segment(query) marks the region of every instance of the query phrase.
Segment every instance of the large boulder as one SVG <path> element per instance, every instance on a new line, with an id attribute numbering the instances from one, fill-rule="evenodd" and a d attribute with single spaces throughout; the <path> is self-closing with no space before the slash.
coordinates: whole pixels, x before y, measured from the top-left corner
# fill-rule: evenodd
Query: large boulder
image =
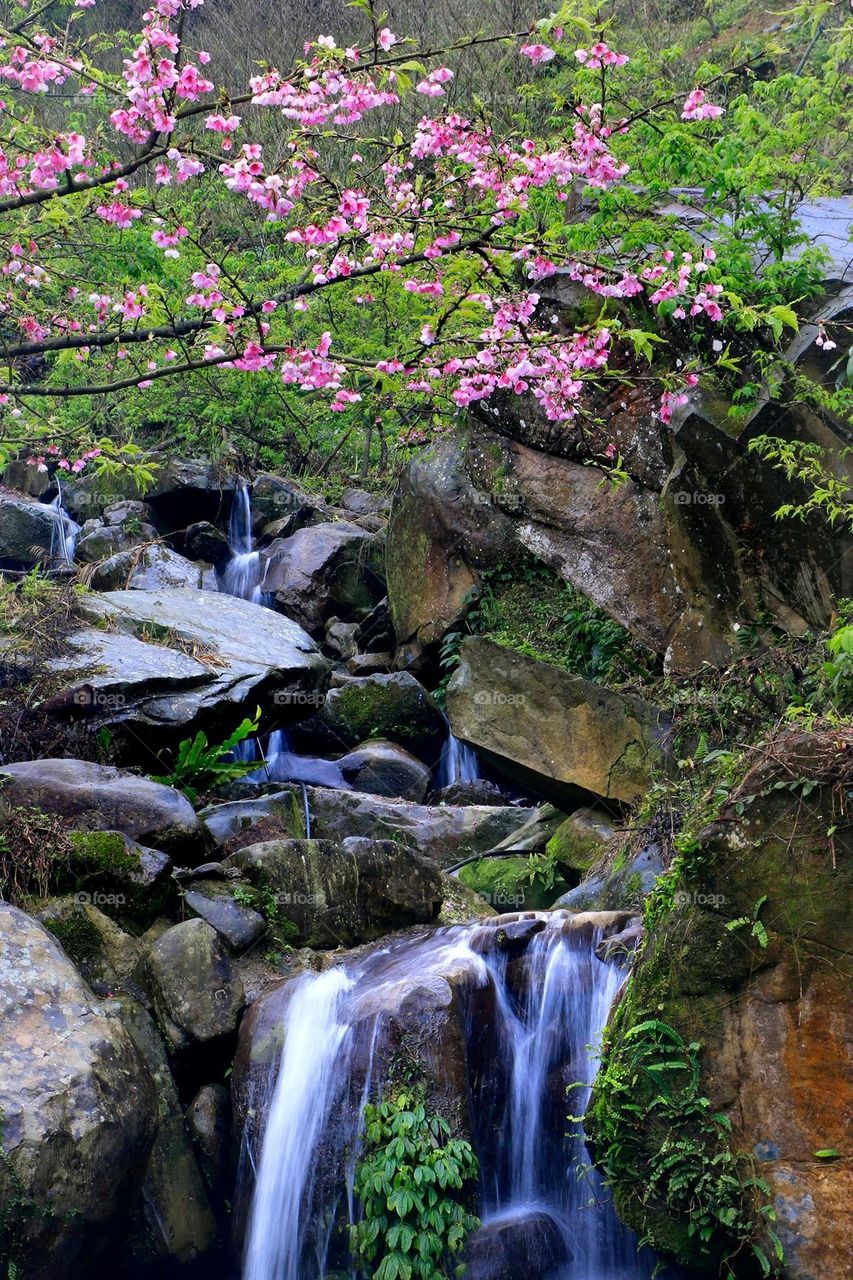
<path id="1" fill-rule="evenodd" d="M 85 715 L 96 723 L 120 726 L 150 738 L 152 729 L 167 738 L 188 736 L 199 728 L 228 731 L 259 707 L 280 721 L 308 715 L 322 698 L 328 679 L 329 666 L 310 637 L 293 621 L 251 602 L 229 596 L 183 588 L 114 591 L 86 598 L 85 614 L 100 625 L 77 630 L 69 638 L 69 652 L 52 665 L 65 676 L 66 689 L 49 704 L 54 711 Z"/>
<path id="2" fill-rule="evenodd" d="M 291 941 L 317 947 L 352 945 L 379 937 L 395 929 L 436 919 L 444 893 L 437 865 L 392 841 L 350 836 L 339 843 L 327 840 L 279 840 L 247 846 L 228 859 L 249 881 L 275 894 L 278 917 L 292 926 Z"/>
<path id="3" fill-rule="evenodd" d="M 398 745 L 379 739 L 365 743 L 338 759 L 336 763 L 346 781 L 356 790 L 382 796 L 398 797 L 418 803 L 424 800 L 431 781 L 431 770 L 421 761 Z"/>
<path id="4" fill-rule="evenodd" d="M 201 521 L 222 523 L 229 513 L 237 481 L 215 464 L 203 459 L 190 459 L 173 457 L 159 470 L 154 487 L 147 491 L 145 497 L 154 512 L 161 532 L 169 533 Z"/>
<path id="5" fill-rule="evenodd" d="M 432 695 L 408 672 L 398 672 L 340 679 L 330 688 L 320 710 L 295 728 L 293 741 L 315 750 L 337 752 L 350 749 L 369 739 L 380 738 L 394 742 L 428 762 L 435 762 L 447 740 L 447 723 Z"/>
<path id="6" fill-rule="evenodd" d="M 331 518 L 331 509 L 322 499 L 299 486 L 296 482 L 269 474 L 262 474 L 256 477 L 252 486 L 251 498 L 254 533 L 258 534 L 268 526 L 275 525 L 277 530 L 269 536 L 288 537 L 298 529 L 309 524 L 316 524 Z"/>
<path id="7" fill-rule="evenodd" d="M 147 959 L 147 966 L 158 1015 L 170 1045 L 176 1050 L 216 1041 L 236 1031 L 245 1003 L 244 988 L 215 930 L 202 919 L 196 918 L 176 925 L 162 933 L 151 946 Z"/>
<path id="8" fill-rule="evenodd" d="M 121 832 L 142 843 L 163 850 L 199 848 L 202 842 L 202 831 L 194 810 L 185 796 L 172 788 L 115 768 L 72 759 L 44 759 L 5 765 L 0 774 L 0 815 L 9 808 L 21 807 L 39 809 L 66 819 L 69 826 L 77 830 Z"/>
<path id="9" fill-rule="evenodd" d="M 199 879 L 187 887 L 183 900 L 188 911 L 205 921 L 213 928 L 231 952 L 240 953 L 250 947 L 265 934 L 267 927 L 266 919 L 262 914 L 240 900 L 237 887 L 208 879 Z"/>
<path id="10" fill-rule="evenodd" d="M 157 531 L 150 524 L 110 524 L 101 519 L 92 519 L 83 525 L 76 547 L 76 560 L 86 563 L 97 563 L 111 559 L 145 544 L 156 542 Z"/>
<path id="11" fill-rule="evenodd" d="M 38 918 L 60 943 L 81 974 L 93 989 L 103 995 L 120 991 L 139 996 L 143 979 L 143 960 L 141 944 L 138 939 L 125 932 L 90 900 L 91 895 L 81 894 L 51 900 L 38 914 Z"/>
<path id="12" fill-rule="evenodd" d="M 462 646 L 459 664 L 447 688 L 447 711 L 454 734 L 478 749 L 499 768 L 559 803 L 592 795 L 621 805 L 636 802 L 648 788 L 652 769 L 661 757 L 664 728 L 660 712 L 637 697 L 622 695 L 479 637 L 469 637 Z"/>
<path id="13" fill-rule="evenodd" d="M 515 806 L 428 806 L 366 794 L 319 787 L 306 788 L 307 812 L 312 836 L 320 840 L 341 841 L 356 835 L 376 839 L 398 841 L 444 867 L 452 866 L 471 855 L 488 851 L 526 825 L 533 811 Z M 235 845 L 252 843 L 254 826 L 264 833 L 253 838 L 257 839 L 304 834 L 303 798 L 301 792 L 289 789 L 254 799 L 210 806 L 199 814 L 208 835 L 215 844 L 233 849 Z"/>
<path id="14" fill-rule="evenodd" d="M 672 1026 L 688 1045 L 698 1046 L 701 1075 L 696 1088 L 728 1122 L 701 1157 L 707 1171 L 722 1145 L 746 1152 L 766 1185 L 785 1255 L 780 1273 L 792 1280 L 850 1276 L 849 1236 L 844 1221 L 853 1186 L 845 1145 L 851 1097 L 849 1078 L 849 996 L 853 947 L 850 922 L 852 832 L 839 810 L 839 794 L 849 787 L 853 734 L 841 729 L 815 734 L 783 734 L 761 755 L 699 839 L 669 895 L 671 909 L 659 911 L 611 1029 L 609 1054 L 620 1060 L 623 1046 L 636 1063 L 644 1024 Z M 624 1155 L 608 1170 L 619 1215 L 657 1246 L 688 1264 L 700 1261 L 701 1243 L 692 1231 L 689 1198 L 661 1174 L 660 1150 L 678 1150 L 679 1136 L 691 1131 L 691 1119 L 655 1105 L 654 1053 L 647 1047 L 629 1117 L 607 1085 L 610 1072 L 600 1074 L 590 1118 L 593 1140 L 608 1132 L 608 1146 L 625 1140 Z M 716 1273 L 720 1256 L 737 1245 L 720 1230 L 703 1261 Z M 762 1241 L 766 1255 L 773 1258 L 773 1243 Z"/>
<path id="15" fill-rule="evenodd" d="M 116 1238 L 117 1218 L 138 1186 L 150 1152 L 157 1125 L 157 1093 L 150 1073 L 131 1037 L 116 1018 L 108 1016 L 54 938 L 40 924 L 8 904 L 0 903 L 0 1107 L 3 1159 L 0 1163 L 0 1197 L 12 1219 L 5 1219 L 19 1255 L 10 1260 L 31 1280 L 59 1280 L 88 1272 Z"/>
<path id="16" fill-rule="evenodd" d="M 467 1264 L 465 1274 L 469 1280 L 514 1280 L 523 1275 L 546 1277 L 558 1274 L 561 1267 L 565 1267 L 571 1257 L 560 1224 L 545 1211 L 527 1210 L 510 1216 L 504 1215 L 480 1227 L 467 1242 L 465 1255 Z"/>
<path id="17" fill-rule="evenodd" d="M 143 1059 L 156 1085 L 158 1121 L 155 1139 L 141 1182 L 141 1214 L 144 1224 L 144 1245 L 136 1244 L 135 1254 L 151 1264 L 160 1258 L 186 1264 L 212 1250 L 217 1240 L 217 1228 L 200 1169 L 193 1150 L 178 1092 L 157 1027 L 148 1012 L 136 1001 L 125 997 L 119 1001 L 119 1016 Z"/>
<path id="18" fill-rule="evenodd" d="M 0 568 L 28 568 L 50 561 L 51 549 L 58 534 L 62 517 L 55 508 L 20 495 L 0 491 Z"/>
<path id="19" fill-rule="evenodd" d="M 90 585 L 94 590 L 107 591 L 128 589 L 141 590 L 152 590 L 181 587 L 199 589 L 203 586 L 205 572 L 204 568 L 167 547 L 160 545 L 147 545 L 136 550 L 122 550 L 106 559 L 95 567 L 90 580 Z"/>
<path id="20" fill-rule="evenodd" d="M 369 612 L 384 595 L 384 585 L 376 570 L 379 566 L 378 547 L 375 537 L 356 525 L 342 521 L 319 524 L 300 529 L 289 537 L 276 540 L 260 552 L 261 587 L 264 592 L 274 597 L 277 608 L 296 620 L 313 634 L 323 636 L 325 621 L 334 614 Z"/>

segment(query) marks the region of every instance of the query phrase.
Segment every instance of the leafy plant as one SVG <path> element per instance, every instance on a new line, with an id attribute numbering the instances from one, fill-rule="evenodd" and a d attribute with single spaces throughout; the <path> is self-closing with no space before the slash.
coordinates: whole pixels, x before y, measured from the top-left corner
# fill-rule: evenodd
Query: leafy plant
<path id="1" fill-rule="evenodd" d="M 767 899 L 767 895 L 762 895 L 754 906 L 752 916 L 740 916 L 726 923 L 726 929 L 731 932 L 750 926 L 750 936 L 756 939 L 762 949 L 766 949 L 769 941 L 767 930 L 760 918 L 760 911 Z"/>
<path id="2" fill-rule="evenodd" d="M 180 743 L 172 772 L 161 775 L 151 775 L 154 781 L 179 788 L 192 801 L 196 800 L 198 792 L 219 785 L 244 777 L 258 766 L 253 762 L 245 762 L 234 759 L 233 752 L 240 743 L 257 733 L 260 722 L 261 712 L 259 707 L 253 719 L 244 719 L 231 735 L 221 743 L 211 745 L 205 732 L 199 729 L 194 739 L 185 739 Z"/>
<path id="3" fill-rule="evenodd" d="M 479 1220 L 466 1209 L 464 1201 L 478 1175 L 478 1162 L 468 1141 L 452 1137 L 448 1123 L 438 1115 L 428 1115 L 421 1092 L 402 1090 L 366 1110 L 364 1148 L 357 1170 L 355 1188 L 365 1216 L 352 1229 L 352 1245 L 362 1275 L 378 1280 L 439 1280 L 459 1274 L 458 1261 L 467 1235 L 479 1226 Z"/>

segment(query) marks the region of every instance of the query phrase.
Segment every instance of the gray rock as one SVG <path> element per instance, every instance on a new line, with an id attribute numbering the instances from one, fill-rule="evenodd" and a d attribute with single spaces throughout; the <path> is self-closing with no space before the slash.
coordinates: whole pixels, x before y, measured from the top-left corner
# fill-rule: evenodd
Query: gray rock
<path id="1" fill-rule="evenodd" d="M 111 631 L 93 627 L 75 632 L 69 639 L 73 652 L 54 662 L 54 669 L 66 673 L 67 687 L 63 696 L 72 711 L 92 715 L 100 724 L 124 724 L 150 737 L 150 730 L 187 736 L 198 728 L 232 730 L 242 715 L 252 715 L 257 707 L 275 712 L 277 720 L 304 716 L 314 708 L 328 681 L 328 664 L 308 635 L 293 621 L 253 603 L 228 596 L 184 588 L 163 588 L 156 590 L 115 591 L 89 597 L 85 603 L 85 614 L 109 624 Z"/>
<path id="2" fill-rule="evenodd" d="M 554 1274 L 571 1260 L 571 1255 L 558 1222 L 544 1211 L 527 1210 L 510 1217 L 504 1216 L 479 1228 L 469 1239 L 465 1254 L 467 1265 L 465 1273 L 469 1280 L 518 1280 L 519 1276 L 546 1277 Z"/>
<path id="3" fill-rule="evenodd" d="M 424 800 L 431 781 L 431 770 L 413 755 L 394 743 L 379 739 L 362 744 L 336 761 L 345 779 L 357 790 L 380 796 L 399 797 L 419 804 Z"/>
<path id="4" fill-rule="evenodd" d="M 57 940 L 90 986 L 102 995 L 119 991 L 139 996 L 142 988 L 142 949 L 138 940 L 125 932 L 95 905 L 86 899 L 93 895 L 78 895 L 52 899 L 38 914 L 37 918 Z"/>
<path id="5" fill-rule="evenodd" d="M 198 590 L 202 588 L 202 570 L 200 566 L 162 545 L 151 545 L 135 550 L 122 551 L 98 564 L 91 577 L 90 586 L 96 591 L 109 591 L 129 589 L 138 590 L 150 590 L 185 587 Z"/>
<path id="6" fill-rule="evenodd" d="M 316 521 L 329 519 L 330 509 L 323 500 L 303 489 L 297 483 L 272 475 L 259 475 L 252 485 L 252 507 L 255 532 L 278 521 L 280 532 L 272 536 L 289 536 L 299 528 Z"/>
<path id="7" fill-rule="evenodd" d="M 74 829 L 93 831 L 118 831 L 163 850 L 201 848 L 202 828 L 187 798 L 174 789 L 115 768 L 72 759 L 44 759 L 2 766 L 0 795 L 0 814 L 7 807 L 22 806 L 62 815 Z"/>
<path id="8" fill-rule="evenodd" d="M 453 732 L 508 774 L 559 804 L 595 796 L 625 804 L 635 803 L 647 791 L 653 766 L 662 759 L 665 722 L 659 711 L 639 698 L 617 693 L 480 637 L 468 637 L 462 645 L 460 661 L 447 688 L 447 709 Z"/>
<path id="9" fill-rule="evenodd" d="M 333 618 L 328 620 L 325 626 L 325 647 L 342 659 L 346 660 L 354 656 L 356 648 L 356 634 L 358 630 L 358 623 L 346 622 Z"/>
<path id="10" fill-rule="evenodd" d="M 173 1048 L 182 1049 L 193 1043 L 206 1043 L 236 1031 L 245 1002 L 242 983 L 214 929 L 202 919 L 192 919 L 168 929 L 151 945 L 147 962 L 156 1007 Z"/>
<path id="11" fill-rule="evenodd" d="M 216 1223 L 191 1143 L 177 1089 L 157 1028 L 146 1010 L 134 1000 L 123 999 L 119 1003 L 119 1016 L 146 1063 L 157 1087 L 158 1111 L 157 1132 L 142 1181 L 142 1211 L 145 1223 L 145 1243 L 154 1257 L 172 1259 L 184 1265 L 212 1250 L 217 1238 Z"/>
<path id="12" fill-rule="evenodd" d="M 378 674 L 385 674 L 390 673 L 393 660 L 393 656 L 390 651 L 373 653 L 353 654 L 346 662 L 346 672 L 356 677 L 363 677 Z"/>
<path id="13" fill-rule="evenodd" d="M 532 810 L 511 806 L 426 806 L 354 792 L 309 786 L 307 796 L 312 835 L 321 840 L 340 841 L 351 835 L 400 841 L 446 868 L 473 854 L 485 852 L 528 823 Z M 302 792 L 287 789 L 254 799 L 211 806 L 199 815 L 211 840 L 220 846 L 239 841 L 247 844 L 253 825 L 262 822 L 277 835 L 293 835 L 295 815 L 301 822 Z"/>
<path id="14" fill-rule="evenodd" d="M 69 1260 L 82 1255 L 92 1261 L 116 1242 L 113 1232 L 118 1215 L 138 1188 L 156 1130 L 157 1098 L 154 1082 L 135 1044 L 118 1020 L 108 1016 L 54 938 L 42 925 L 7 903 L 0 903 L 0 1109 L 3 1120 L 2 1147 L 20 1185 L 22 1206 L 18 1238 L 30 1261 L 27 1274 L 35 1280 L 68 1275 Z"/>
<path id="15" fill-rule="evenodd" d="M 235 899 L 235 889 L 206 881 L 194 884 L 184 893 L 184 902 L 189 911 L 211 925 L 232 952 L 239 953 L 249 948 L 266 932 L 267 924 L 263 915 Z"/>
<path id="16" fill-rule="evenodd" d="M 363 490 L 353 488 L 345 491 L 341 497 L 339 505 L 345 510 L 355 515 L 373 515 L 387 512 L 390 506 L 390 500 L 380 495 L 372 494 Z"/>
<path id="17" fill-rule="evenodd" d="M 183 548 L 186 555 L 192 559 L 205 561 L 215 565 L 226 562 L 231 554 L 226 535 L 209 521 L 201 521 L 191 525 L 186 529 L 183 540 Z"/>
<path id="18" fill-rule="evenodd" d="M 432 695 L 408 672 L 397 673 L 346 679 L 329 689 L 320 711 L 295 729 L 293 741 L 314 750 L 337 752 L 353 748 L 369 739 L 378 738 L 392 741 L 430 763 L 437 760 L 447 739 L 447 723 Z"/>
<path id="19" fill-rule="evenodd" d="M 278 608 L 297 621 L 313 634 L 322 635 L 325 620 L 342 609 L 369 611 L 384 594 L 384 585 L 370 567 L 371 557 L 378 566 L 376 538 L 356 525 L 343 521 L 334 523 L 322 523 L 300 529 L 290 537 L 276 541 L 260 552 L 261 588 L 274 596 Z"/>
<path id="20" fill-rule="evenodd" d="M 227 516 L 237 481 L 215 464 L 203 459 L 171 458 L 158 473 L 155 485 L 146 495 L 146 499 L 154 511 L 158 525 L 162 532 L 169 533 L 201 521 L 220 522 Z"/>
<path id="21" fill-rule="evenodd" d="M 279 915 L 295 930 L 294 941 L 317 947 L 352 945 L 380 937 L 394 929 L 435 920 L 444 897 L 441 877 L 436 864 L 392 841 L 350 837 L 339 842 L 323 840 L 279 840 L 250 845 L 233 854 L 230 860 L 249 880 L 276 894 Z"/>
<path id="22" fill-rule="evenodd" d="M 555 902 L 554 906 L 580 912 L 595 911 L 636 910 L 642 907 L 643 900 L 653 889 L 657 879 L 665 870 L 659 845 L 651 844 L 617 870 L 592 868 L 587 878 Z"/>
<path id="23" fill-rule="evenodd" d="M 120 498 L 104 507 L 102 517 L 107 525 L 141 525 L 150 524 L 150 510 L 145 502 L 137 499 L 127 498 Z"/>
<path id="24" fill-rule="evenodd" d="M 49 561 L 52 541 L 59 526 L 60 517 L 56 509 L 37 501 L 0 492 L 0 565 L 28 568 Z"/>
<path id="25" fill-rule="evenodd" d="M 157 542 L 157 531 L 150 525 L 142 525 L 137 528 L 129 529 L 122 525 L 112 524 L 105 524 L 100 521 L 87 521 L 82 530 L 76 548 L 76 559 L 82 562 L 94 563 L 109 560 L 144 544 Z"/>
<path id="26" fill-rule="evenodd" d="M 204 1085 L 194 1097 L 186 1113 L 187 1125 L 196 1150 L 201 1171 L 210 1192 L 218 1199 L 226 1192 L 230 1171 L 231 1121 L 231 1104 L 228 1090 L 220 1084 Z"/>

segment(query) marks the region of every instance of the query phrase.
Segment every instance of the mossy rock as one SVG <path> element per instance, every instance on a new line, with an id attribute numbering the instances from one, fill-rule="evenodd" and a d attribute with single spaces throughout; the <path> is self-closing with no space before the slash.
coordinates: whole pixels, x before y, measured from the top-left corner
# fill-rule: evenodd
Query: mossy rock
<path id="1" fill-rule="evenodd" d="M 38 912 L 38 918 L 59 942 L 66 954 L 89 984 L 102 993 L 120 991 L 139 996 L 142 989 L 142 954 L 140 942 L 124 931 L 107 915 L 90 902 L 69 896 L 52 900 Z"/>
<path id="2" fill-rule="evenodd" d="M 91 901 L 108 915 L 120 921 L 144 928 L 177 901 L 177 889 L 171 877 L 172 863 L 167 854 L 140 845 L 122 833 L 111 831 L 80 831 L 68 833 L 70 856 L 59 878 L 59 888 L 90 894 Z"/>
<path id="3" fill-rule="evenodd" d="M 586 872 L 603 852 L 614 833 L 613 818 L 604 811 L 584 807 L 575 811 L 560 825 L 546 846 L 546 854 L 558 867 L 580 872 Z"/>
<path id="4" fill-rule="evenodd" d="M 502 858 L 485 857 L 461 867 L 458 873 L 459 880 L 488 903 L 496 914 L 519 910 L 548 909 L 555 897 L 566 890 L 567 884 L 561 876 L 553 880 L 547 875 L 534 875 L 531 880 L 531 859 L 521 856 Z"/>

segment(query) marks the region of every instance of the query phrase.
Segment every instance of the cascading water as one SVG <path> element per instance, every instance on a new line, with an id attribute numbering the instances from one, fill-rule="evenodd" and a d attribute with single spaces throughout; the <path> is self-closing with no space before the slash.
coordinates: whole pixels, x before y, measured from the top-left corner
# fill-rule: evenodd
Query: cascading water
<path id="1" fill-rule="evenodd" d="M 58 493 L 49 505 L 55 516 L 51 536 L 50 559 L 53 566 L 69 565 L 73 563 L 76 549 L 77 538 L 81 528 L 64 509 L 62 499 L 62 491 L 57 480 Z"/>
<path id="2" fill-rule="evenodd" d="M 536 920 L 524 954 L 501 952 L 495 943 L 495 925 L 459 926 L 401 940 L 319 975 L 306 975 L 286 985 L 287 1003 L 282 1013 L 284 1046 L 258 1163 L 244 1152 L 257 1176 L 246 1248 L 245 1280 L 324 1280 L 335 1248 L 334 1263 L 347 1269 L 342 1222 L 353 1221 L 353 1173 L 365 1102 L 382 1087 L 375 1048 L 382 1038 L 383 1019 L 398 1010 L 409 993 L 451 974 L 463 996 L 473 1137 L 481 1168 L 481 1215 L 485 1225 L 544 1216 L 563 1241 L 563 1262 L 543 1276 L 531 1270 L 528 1280 L 647 1280 L 655 1264 L 618 1220 L 599 1176 L 591 1167 L 581 1125 L 567 1120 L 584 1113 L 597 1065 L 595 1049 L 623 974 L 619 967 L 596 958 L 601 931 L 575 926 L 567 913 L 553 913 Z M 262 1099 L 251 1103 L 253 1114 L 264 1114 Z"/>
<path id="3" fill-rule="evenodd" d="M 436 770 L 435 783 L 437 790 L 456 783 L 477 781 L 481 776 L 478 758 L 474 749 L 461 741 L 453 735 L 448 724 L 448 736 Z"/>
<path id="4" fill-rule="evenodd" d="M 260 586 L 261 569 L 259 553 L 253 549 L 252 518 L 249 488 L 242 482 L 234 492 L 229 523 L 229 544 L 232 555 L 222 575 L 220 588 L 224 593 L 260 604 L 265 604 L 265 595 Z"/>
<path id="5" fill-rule="evenodd" d="M 258 769 L 247 775 L 247 781 L 261 784 L 269 782 L 292 782 L 352 791 L 351 785 L 346 781 L 340 768 L 335 762 L 316 757 L 298 755 L 291 750 L 285 730 L 279 729 L 270 734 L 262 751 L 256 749 L 254 754 L 247 757 L 249 761 L 261 759 L 262 763 Z"/>

